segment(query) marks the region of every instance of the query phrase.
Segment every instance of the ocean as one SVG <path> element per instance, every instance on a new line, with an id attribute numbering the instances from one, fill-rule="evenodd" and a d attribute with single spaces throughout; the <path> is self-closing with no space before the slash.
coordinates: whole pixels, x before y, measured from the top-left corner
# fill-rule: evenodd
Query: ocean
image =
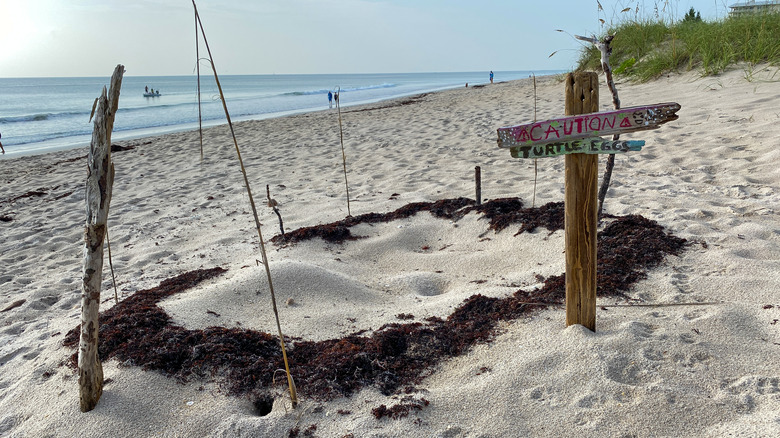
<path id="1" fill-rule="evenodd" d="M 489 71 L 482 72 L 438 73 L 280 75 L 227 75 L 220 78 L 231 119 L 235 121 L 276 117 L 297 113 L 328 109 L 327 92 L 339 89 L 341 106 L 346 107 L 426 92 L 489 83 Z M 0 78 L 0 138 L 6 153 L 0 159 L 86 146 L 90 143 L 93 126 L 89 119 L 94 99 L 99 96 L 103 86 L 108 86 L 110 77 L 86 78 Z M 160 76 L 154 77 L 124 76 L 119 105 L 112 136 L 112 142 L 193 129 L 198 127 L 197 78 L 192 76 Z M 201 108 L 204 127 L 227 123 L 213 75 L 201 74 Z M 532 71 L 496 72 L 495 82 L 528 78 Z M 145 87 L 160 91 L 160 97 L 143 97 Z M 560 71 L 534 71 L 535 75 L 556 74 Z"/>

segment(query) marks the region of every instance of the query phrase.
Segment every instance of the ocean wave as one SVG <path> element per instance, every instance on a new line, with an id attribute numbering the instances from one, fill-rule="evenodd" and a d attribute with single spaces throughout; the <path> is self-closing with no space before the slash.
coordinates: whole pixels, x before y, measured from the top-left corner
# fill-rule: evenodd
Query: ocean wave
<path id="1" fill-rule="evenodd" d="M 348 87 L 339 89 L 342 92 L 349 92 L 369 90 L 373 89 L 377 89 L 392 88 L 398 85 L 391 83 L 382 83 L 384 84 L 379 84 L 363 86 L 359 87 Z M 322 89 L 302 91 L 296 91 L 284 93 L 280 94 L 283 96 L 299 96 L 312 95 L 325 94 L 330 91 L 336 91 L 338 87 L 335 87 L 331 89 Z"/>
<path id="2" fill-rule="evenodd" d="M 90 113 L 84 112 L 64 112 L 60 113 L 48 113 L 32 114 L 12 116 L 0 117 L 0 123 L 12 123 L 35 122 L 44 121 L 52 119 L 58 117 L 63 117 L 77 115 L 87 115 Z"/>

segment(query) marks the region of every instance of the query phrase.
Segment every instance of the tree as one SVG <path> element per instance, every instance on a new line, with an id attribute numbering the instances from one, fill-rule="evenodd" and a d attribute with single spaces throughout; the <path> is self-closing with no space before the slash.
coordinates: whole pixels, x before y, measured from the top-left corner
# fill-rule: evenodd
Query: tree
<path id="1" fill-rule="evenodd" d="M 700 22 L 702 21 L 701 17 L 700 12 L 696 12 L 694 8 L 692 6 L 689 11 L 686 14 L 683 20 L 684 23 L 691 22 Z"/>

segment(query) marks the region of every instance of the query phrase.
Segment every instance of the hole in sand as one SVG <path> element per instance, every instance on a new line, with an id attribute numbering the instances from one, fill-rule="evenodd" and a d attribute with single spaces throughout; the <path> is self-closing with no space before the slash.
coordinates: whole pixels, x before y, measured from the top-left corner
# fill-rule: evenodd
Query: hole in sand
<path id="1" fill-rule="evenodd" d="M 273 406 L 274 399 L 269 396 L 261 396 L 253 401 L 253 405 L 255 410 L 255 413 L 259 416 L 265 416 L 271 413 Z"/>

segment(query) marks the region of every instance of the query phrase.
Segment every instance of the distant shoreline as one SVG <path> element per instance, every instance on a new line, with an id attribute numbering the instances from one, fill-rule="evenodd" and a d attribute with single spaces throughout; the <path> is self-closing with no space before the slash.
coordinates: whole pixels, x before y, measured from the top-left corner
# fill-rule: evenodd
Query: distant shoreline
<path id="1" fill-rule="evenodd" d="M 6 155 L 0 155 L 0 160 L 17 157 L 35 155 L 80 148 L 89 146 L 91 139 L 91 133 L 63 137 L 22 144 L 10 145 L 6 141 Z M 198 130 L 198 121 L 161 126 L 123 130 L 115 128 L 111 141 L 128 141 L 163 135 Z M 231 118 L 235 123 L 252 120 L 262 120 L 329 110 L 324 101 L 321 106 L 287 110 L 258 114 L 243 115 L 234 113 L 231 107 L 232 98 L 227 97 Z M 434 93 L 458 88 L 467 85 L 464 81 L 463 85 L 432 86 L 426 89 L 411 91 L 407 93 L 365 99 L 353 102 L 346 101 L 342 108 L 348 108 L 405 98 L 425 93 Z M 204 120 L 201 126 L 205 128 L 223 125 L 227 123 L 221 110 L 218 119 Z M 517 71 L 519 72 L 496 72 L 496 84 L 518 80 L 529 79 L 524 77 L 505 80 L 501 80 L 501 75 L 505 73 L 526 73 L 533 74 L 533 72 Z M 135 80 L 141 80 L 145 83 L 152 83 L 156 80 L 169 77 L 156 77 L 136 76 Z M 477 88 L 491 84 L 487 80 L 469 83 L 469 88 Z M 544 70 L 536 77 L 553 76 L 562 73 L 559 71 Z M 121 121 L 122 109 L 120 102 L 120 113 L 117 119 Z M 124 91 L 123 96 L 129 95 L 130 91 Z M 244 77 L 252 77 L 252 75 L 236 75 Z M 318 76 L 316 75 L 292 75 L 296 76 Z M 94 79 L 92 78 L 76 78 L 80 79 Z M 123 84 L 123 89 L 128 87 Z M 158 102 L 164 103 L 165 99 Z"/>

